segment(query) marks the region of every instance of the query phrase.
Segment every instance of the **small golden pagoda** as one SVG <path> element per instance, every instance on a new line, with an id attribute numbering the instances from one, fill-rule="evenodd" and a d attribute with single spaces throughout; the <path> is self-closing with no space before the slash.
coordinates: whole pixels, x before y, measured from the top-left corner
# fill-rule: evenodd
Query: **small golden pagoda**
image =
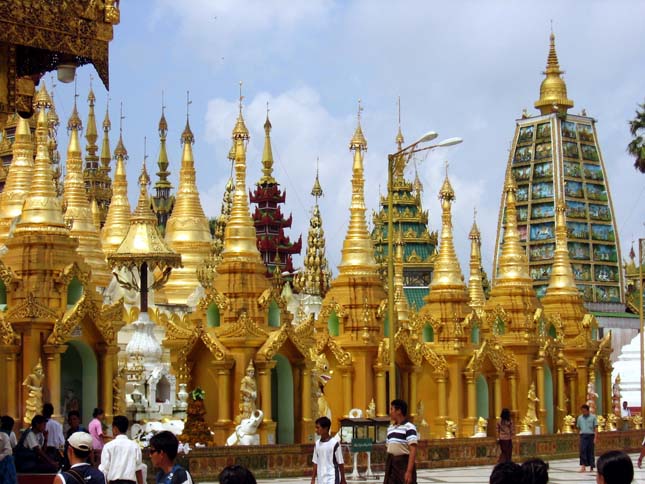
<path id="1" fill-rule="evenodd" d="M 469 303 L 472 308 L 476 310 L 483 310 L 486 300 L 483 285 L 482 261 L 481 256 L 481 236 L 475 219 L 473 225 L 469 234 L 469 239 L 471 240 L 470 263 L 470 272 L 468 288 L 469 299 Z"/>
<path id="2" fill-rule="evenodd" d="M 338 267 L 339 275 L 331 282 L 331 286 L 324 299 L 321 313 L 319 317 L 319 325 L 327 323 L 325 328 L 336 344 L 340 345 L 347 354 L 346 359 L 339 359 L 336 353 L 329 363 L 340 376 L 332 379 L 326 387 L 326 392 L 344 397 L 330 402 L 333 415 L 346 416 L 352 407 L 365 408 L 373 398 L 377 406 L 377 415 L 385 415 L 385 374 L 387 367 L 385 360 L 377 361 L 379 345 L 384 335 L 383 317 L 386 295 L 374 254 L 374 246 L 367 228 L 364 195 L 364 153 L 368 147 L 360 123 L 361 106 L 359 102 L 357 127 L 349 144 L 350 150 L 354 152 L 352 170 L 352 195 L 348 228 L 343 244 L 341 261 Z"/>
<path id="3" fill-rule="evenodd" d="M 165 107 L 162 102 L 162 112 L 158 126 L 158 130 L 160 141 L 160 148 L 157 163 L 159 171 L 157 173 L 158 178 L 155 182 L 154 187 L 155 192 L 151 199 L 152 208 L 158 220 L 158 226 L 165 236 L 166 226 L 169 218 L 172 212 L 175 201 L 175 196 L 171 195 L 172 185 L 167 178 L 171 174 L 168 170 L 169 162 L 166 146 L 168 127 L 167 121 L 165 115 Z M 184 141 L 182 135 L 182 143 Z"/>
<path id="4" fill-rule="evenodd" d="M 5 186 L 0 196 L 0 243 L 4 243 L 10 232 L 12 223 L 22 212 L 23 203 L 30 190 L 34 167 L 34 158 L 32 138 L 28 120 L 17 115 L 18 119 L 13 146 L 13 157 L 6 180 Z"/>
<path id="5" fill-rule="evenodd" d="M 187 299 L 200 284 L 197 275 L 197 270 L 210 255 L 212 246 L 212 239 L 207 219 L 202 208 L 196 183 L 196 174 L 192 149 L 194 138 L 187 118 L 185 128 L 182 134 L 183 151 L 179 176 L 179 184 L 172 213 L 167 223 L 165 235 L 165 242 L 176 252 L 182 254 L 182 263 L 183 267 L 174 269 L 164 287 L 156 296 L 157 302 L 164 301 L 170 304 L 187 304 Z"/>
<path id="6" fill-rule="evenodd" d="M 114 151 L 116 163 L 113 186 L 113 193 L 107 214 L 105 223 L 101 232 L 102 247 L 106 255 L 115 252 L 122 242 L 129 229 L 131 216 L 131 212 L 130 205 L 127 194 L 127 182 L 125 166 L 125 161 L 129 158 L 123 142 L 121 127 L 118 143 Z"/>
<path id="7" fill-rule="evenodd" d="M 86 184 L 83 178 L 81 152 L 79 140 L 79 131 L 83 128 L 77 110 L 75 102 L 73 111 L 68 122 L 69 142 L 67 153 L 66 170 L 63 199 L 64 211 L 64 219 L 70 230 L 70 235 L 79 241 L 77 251 L 91 268 L 92 272 L 92 279 L 95 285 L 103 288 L 107 287 L 112 278 L 112 274 L 108 269 L 104 253 L 102 249 L 99 231 L 94 222 L 91 209 L 91 205 L 87 197 Z"/>

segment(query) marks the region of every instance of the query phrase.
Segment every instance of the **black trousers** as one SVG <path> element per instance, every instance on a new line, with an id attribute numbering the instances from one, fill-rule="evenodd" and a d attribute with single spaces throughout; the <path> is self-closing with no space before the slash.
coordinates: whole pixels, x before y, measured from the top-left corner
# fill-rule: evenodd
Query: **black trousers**
<path id="1" fill-rule="evenodd" d="M 384 484 L 405 484 L 405 474 L 409 460 L 409 455 L 403 455 L 395 456 L 388 453 L 387 455 L 384 480 Z M 416 468 L 416 465 L 414 465 L 412 473 L 412 479 L 410 484 L 417 484 Z"/>
<path id="2" fill-rule="evenodd" d="M 501 439 L 498 441 L 501 452 L 497 463 L 508 462 L 512 461 L 512 439 L 502 440 Z"/>
<path id="3" fill-rule="evenodd" d="M 595 459 L 594 455 L 595 451 L 594 440 L 595 434 L 580 434 L 580 466 L 589 466 L 594 469 L 595 465 Z"/>

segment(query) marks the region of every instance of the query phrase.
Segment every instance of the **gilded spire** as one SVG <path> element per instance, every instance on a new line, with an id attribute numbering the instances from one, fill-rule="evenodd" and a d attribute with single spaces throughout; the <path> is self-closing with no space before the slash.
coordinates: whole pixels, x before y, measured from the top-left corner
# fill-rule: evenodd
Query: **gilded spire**
<path id="1" fill-rule="evenodd" d="M 163 289 L 163 293 L 170 303 L 184 303 L 198 285 L 197 270 L 210 254 L 212 241 L 208 220 L 202 208 L 196 183 L 196 174 L 192 146 L 194 142 L 194 136 L 190 128 L 188 116 L 182 136 L 183 149 L 179 179 L 179 183 L 173 210 L 166 227 L 165 239 L 171 249 L 182 254 L 182 261 L 183 267 L 173 270 L 168 281 Z"/>
<path id="2" fill-rule="evenodd" d="M 579 295 L 575 281 L 570 261 L 567 240 L 566 213 L 566 207 L 565 203 L 562 199 L 558 199 L 556 205 L 556 217 L 555 221 L 556 225 L 555 230 L 556 245 L 549 283 L 546 294 L 551 295 L 559 294 L 574 295 Z"/>
<path id="3" fill-rule="evenodd" d="M 60 167 L 60 154 L 58 150 L 57 137 L 57 130 L 60 124 L 60 119 L 56 112 L 54 100 L 54 94 L 52 89 L 51 98 L 51 105 L 47 116 L 49 132 L 49 152 L 51 161 L 56 192 L 60 195 L 62 192 L 62 187 L 60 183 L 61 168 Z"/>
<path id="4" fill-rule="evenodd" d="M 404 139 L 401 128 L 401 109 L 400 96 L 399 96 L 397 101 L 398 115 L 398 131 L 395 139 L 397 146 L 397 151 L 399 151 L 403 148 Z"/>
<path id="5" fill-rule="evenodd" d="M 0 243 L 4 243 L 9 233 L 12 221 L 21 214 L 24 201 L 29 193 L 34 169 L 34 158 L 31 132 L 28 120 L 18 115 L 18 122 L 16 128 L 14 142 L 12 146 L 13 155 L 7 176 L 4 188 L 0 194 Z"/>
<path id="6" fill-rule="evenodd" d="M 41 87 L 36 96 L 37 119 L 36 126 L 36 155 L 34 165 L 33 177 L 29 193 L 24 203 L 21 218 L 16 227 L 15 234 L 28 233 L 69 234 L 63 219 L 60 200 L 57 196 L 53 179 L 48 144 L 48 131 L 47 108 L 52 104 L 43 81 Z"/>
<path id="7" fill-rule="evenodd" d="M 540 88 L 540 99 L 534 103 L 536 108 L 540 110 L 541 114 L 548 114 L 554 112 L 565 112 L 574 106 L 573 101 L 567 98 L 567 90 L 565 82 L 560 75 L 564 73 L 560 68 L 555 47 L 555 35 L 551 31 L 550 40 L 550 47 L 548 56 L 546 69 L 544 73 L 546 77 L 542 82 Z"/>
<path id="8" fill-rule="evenodd" d="M 128 198 L 127 191 L 128 190 L 125 166 L 125 162 L 128 158 L 128 154 L 123 142 L 122 135 L 122 124 L 123 116 L 121 112 L 120 121 L 120 131 L 119 138 L 114 153 L 116 164 L 113 184 L 113 192 L 106 218 L 101 234 L 103 249 L 106 255 L 108 255 L 116 251 L 120 245 L 128 231 L 131 218 L 131 210 Z"/>
<path id="9" fill-rule="evenodd" d="M 470 264 L 470 273 L 468 289 L 470 305 L 473 309 L 483 309 L 485 302 L 485 296 L 482 283 L 481 260 L 481 240 L 480 233 L 475 219 L 473 223 L 469 236 L 471 241 Z"/>
<path id="10" fill-rule="evenodd" d="M 505 218 L 502 247 L 499 262 L 498 276 L 495 279 L 495 286 L 510 285 L 516 285 L 517 282 L 527 282 L 530 286 L 531 280 L 528 271 L 528 263 L 526 255 L 521 245 L 519 233 L 517 226 L 516 194 L 517 187 L 511 171 L 509 168 L 506 174 L 504 189 L 506 203 Z"/>
<path id="11" fill-rule="evenodd" d="M 439 197 L 442 209 L 442 225 L 440 247 L 434 270 L 430 287 L 431 292 L 437 289 L 443 288 L 462 289 L 465 291 L 466 287 L 463 279 L 459 262 L 456 255 L 453 239 L 451 207 L 452 203 L 455 199 L 455 194 L 448 177 L 446 161 L 446 175 L 440 190 Z"/>
<path id="12" fill-rule="evenodd" d="M 365 214 L 364 185 L 363 151 L 367 149 L 367 143 L 361 129 L 360 120 L 362 108 L 359 100 L 358 119 L 357 127 L 350 143 L 350 150 L 354 151 L 354 158 L 352 170 L 352 198 L 350 208 L 350 219 L 347 233 L 343 245 L 341 261 L 339 267 L 340 274 L 369 273 L 374 273 L 379 270 L 374 255 L 374 248 L 367 227 Z"/>
<path id="13" fill-rule="evenodd" d="M 265 138 L 262 160 L 263 169 L 262 167 L 263 176 L 257 184 L 262 185 L 277 184 L 277 181 L 272 177 L 273 169 L 273 162 L 274 164 L 270 134 L 272 127 L 269 117 L 269 107 L 267 102 L 267 113 L 266 120 L 264 124 Z"/>
<path id="14" fill-rule="evenodd" d="M 255 227 L 250 213 L 248 195 L 246 187 L 246 143 L 249 139 L 249 133 L 246 127 L 242 113 L 242 107 L 241 82 L 240 89 L 239 114 L 232 135 L 235 149 L 234 162 L 235 178 L 233 200 L 230 216 L 225 228 L 224 243 L 222 254 L 223 260 L 232 259 L 251 261 L 263 264 L 257 246 Z"/>
<path id="15" fill-rule="evenodd" d="M 92 218 L 93 222 L 100 234 L 101 225 L 100 212 L 98 205 L 98 204 L 95 198 L 93 198 L 91 202 L 91 210 Z"/>
<path id="16" fill-rule="evenodd" d="M 68 124 L 69 138 L 64 185 L 64 204 L 65 208 L 64 219 L 70 230 L 70 235 L 78 240 L 77 252 L 92 269 L 92 278 L 98 287 L 107 287 L 112 277 L 107 265 L 104 253 L 103 253 L 98 229 L 94 222 L 90 203 L 88 199 L 83 178 L 81 149 L 79 139 L 79 131 L 82 127 L 75 102 Z"/>
<path id="17" fill-rule="evenodd" d="M 328 267 L 328 263 L 325 252 L 325 240 L 321 214 L 318 204 L 318 198 L 324 195 L 319 181 L 318 170 L 317 170 L 314 185 L 311 193 L 315 200 L 309 227 L 307 249 L 303 262 L 304 270 L 296 274 L 294 278 L 294 286 L 297 290 L 306 294 L 324 297 L 329 288 L 331 274 Z"/>
<path id="18" fill-rule="evenodd" d="M 98 148 L 97 144 L 98 136 L 94 105 L 95 106 L 96 98 L 90 82 L 90 88 L 87 100 L 89 106 L 86 133 L 85 131 L 86 145 L 86 169 L 98 170 L 98 158 L 97 154 Z"/>
<path id="19" fill-rule="evenodd" d="M 164 223 L 159 225 L 165 225 L 165 220 L 167 220 L 169 208 L 168 206 L 162 206 L 164 200 L 168 200 L 170 197 L 171 183 L 167 180 L 170 173 L 168 170 L 169 163 L 166 145 L 168 126 L 165 116 L 165 106 L 162 99 L 162 111 L 158 126 L 158 130 L 160 142 L 160 148 L 157 163 L 158 167 L 157 176 L 158 178 L 154 186 L 156 194 L 153 198 L 155 201 L 155 212 L 163 209 L 165 214 Z M 181 140 L 182 143 L 192 143 L 192 136 L 187 119 L 186 130 L 182 133 Z"/>
<path id="20" fill-rule="evenodd" d="M 109 132 L 111 129 L 111 122 L 109 116 L 109 107 L 106 106 L 106 110 L 104 119 L 102 125 L 103 129 L 103 133 L 101 153 L 100 157 L 101 165 L 106 174 L 109 174 L 110 168 L 111 154 L 109 136 Z"/>

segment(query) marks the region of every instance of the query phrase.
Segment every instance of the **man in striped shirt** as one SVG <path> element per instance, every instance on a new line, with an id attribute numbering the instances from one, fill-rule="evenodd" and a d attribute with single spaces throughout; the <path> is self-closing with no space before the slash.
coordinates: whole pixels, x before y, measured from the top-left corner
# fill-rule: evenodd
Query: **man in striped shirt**
<path id="1" fill-rule="evenodd" d="M 388 428 L 386 441 L 387 447 L 387 455 L 384 484 L 416 484 L 416 468 L 415 463 L 417 448 L 418 436 L 416 428 L 414 424 L 407 420 L 407 415 L 408 407 L 406 402 L 400 399 L 396 399 L 391 402 L 390 409 L 390 417 L 394 423 Z"/>

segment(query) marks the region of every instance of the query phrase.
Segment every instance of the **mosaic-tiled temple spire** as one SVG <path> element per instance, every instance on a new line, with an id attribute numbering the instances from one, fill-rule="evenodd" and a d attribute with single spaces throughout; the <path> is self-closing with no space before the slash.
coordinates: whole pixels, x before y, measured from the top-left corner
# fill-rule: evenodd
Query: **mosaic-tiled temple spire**
<path id="1" fill-rule="evenodd" d="M 99 231 L 94 222 L 91 209 L 91 205 L 87 197 L 82 169 L 82 157 L 79 136 L 79 132 L 83 127 L 77 111 L 76 103 L 74 103 L 73 111 L 68 122 L 69 142 L 67 151 L 66 170 L 64 182 L 64 189 L 63 204 L 65 208 L 64 219 L 70 230 L 70 235 L 79 241 L 77 252 L 92 269 L 92 279 L 98 287 L 107 287 L 112 277 L 107 265 L 105 255 L 102 250 Z"/>
<path id="2" fill-rule="evenodd" d="M 528 255 L 529 273 L 538 297 L 545 296 L 555 258 L 556 197 L 561 197 L 566 207 L 566 224 L 569 254 L 575 283 L 587 305 L 603 312 L 623 312 L 623 272 L 620 267 L 620 249 L 606 170 L 598 143 L 596 120 L 585 113 L 572 115 L 573 102 L 569 99 L 555 49 L 555 36 L 551 34 L 545 77 L 540 88 L 540 98 L 535 104 L 541 113 L 534 116 L 525 116 L 517 120 L 512 147 L 507 166 L 517 183 L 516 200 L 519 236 L 522 251 Z M 494 267 L 500 267 L 501 230 L 506 201 L 503 196 L 500 209 Z"/>

